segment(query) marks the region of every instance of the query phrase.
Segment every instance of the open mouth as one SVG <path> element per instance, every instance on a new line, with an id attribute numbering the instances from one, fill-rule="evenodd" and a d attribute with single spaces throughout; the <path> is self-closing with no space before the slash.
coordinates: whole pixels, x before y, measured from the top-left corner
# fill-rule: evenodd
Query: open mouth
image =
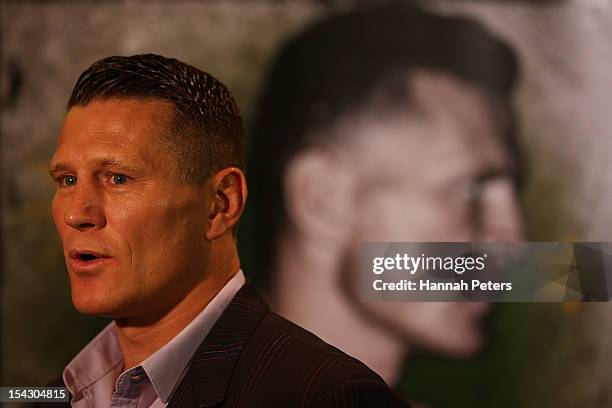
<path id="1" fill-rule="evenodd" d="M 71 250 L 68 257 L 74 261 L 86 262 L 87 263 L 99 260 L 111 258 L 109 256 L 104 254 L 93 251 L 87 250 Z"/>
<path id="2" fill-rule="evenodd" d="M 83 253 L 78 255 L 78 259 L 79 259 L 83 261 L 90 261 L 95 260 L 100 258 L 100 257 L 93 254 Z"/>

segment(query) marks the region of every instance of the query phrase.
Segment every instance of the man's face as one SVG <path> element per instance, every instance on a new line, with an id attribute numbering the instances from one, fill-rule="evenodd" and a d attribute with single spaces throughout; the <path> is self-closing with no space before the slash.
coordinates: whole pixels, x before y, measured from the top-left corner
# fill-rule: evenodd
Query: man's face
<path id="1" fill-rule="evenodd" d="M 177 166 L 178 156 L 161 135 L 174 109 L 171 104 L 158 100 L 143 101 L 109 99 L 71 108 L 66 117 L 51 164 L 51 175 L 58 182 L 52 209 L 54 221 L 61 239 L 70 280 L 73 303 L 80 312 L 117 318 L 138 316 L 150 313 L 164 313 L 180 301 L 196 284 L 204 279 L 210 246 L 205 237 L 208 195 L 201 186 L 183 184 Z"/>
<path id="2" fill-rule="evenodd" d="M 344 128 L 350 142 L 347 146 L 357 166 L 356 175 L 360 179 L 356 202 L 351 264 L 358 265 L 359 243 L 370 241 L 392 242 L 515 241 L 522 239 L 522 221 L 515 194 L 512 176 L 513 163 L 480 93 L 459 81 L 445 75 L 420 73 L 413 77 L 413 93 L 422 108 L 421 117 L 384 113 L 366 115 Z M 414 344 L 456 355 L 468 354 L 479 349 L 483 341 L 483 332 L 479 325 L 489 305 L 482 303 L 380 303 L 364 304 L 367 313 Z"/>

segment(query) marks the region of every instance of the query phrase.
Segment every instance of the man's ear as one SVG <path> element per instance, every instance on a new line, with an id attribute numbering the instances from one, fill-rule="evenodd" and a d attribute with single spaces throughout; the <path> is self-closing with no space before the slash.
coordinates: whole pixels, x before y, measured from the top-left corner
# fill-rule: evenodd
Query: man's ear
<path id="1" fill-rule="evenodd" d="M 212 198 L 209 204 L 209 217 L 206 234 L 207 240 L 214 240 L 231 231 L 238 222 L 244 210 L 247 196 L 247 188 L 245 175 L 241 170 L 235 167 L 231 167 L 218 171 L 212 178 L 210 183 L 212 194 Z"/>
<path id="2" fill-rule="evenodd" d="M 349 235 L 353 225 L 354 192 L 357 176 L 346 163 L 336 155 L 329 151 L 321 149 L 310 149 L 302 152 L 293 157 L 287 166 L 284 177 L 284 199 L 289 221 L 299 234 L 313 242 L 325 246 L 336 243 L 342 245 Z"/>

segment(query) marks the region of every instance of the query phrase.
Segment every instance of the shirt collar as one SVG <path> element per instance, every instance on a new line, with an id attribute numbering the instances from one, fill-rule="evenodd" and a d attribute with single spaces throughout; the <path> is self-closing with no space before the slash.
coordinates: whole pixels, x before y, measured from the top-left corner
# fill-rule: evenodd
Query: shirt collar
<path id="1" fill-rule="evenodd" d="M 246 281 L 242 270 L 239 270 L 195 318 L 169 342 L 145 360 L 141 364 L 161 401 L 167 403 L 175 387 L 188 367 L 189 361 L 201 343 L 225 309 Z M 64 382 L 71 393 L 76 396 L 86 388 L 103 379 L 117 378 L 123 365 L 123 356 L 115 332 L 115 323 L 111 322 L 65 367 L 63 374 Z M 114 375 L 108 376 L 111 371 Z"/>
<path id="2" fill-rule="evenodd" d="M 198 347 L 226 308 L 245 282 L 244 273 L 240 269 L 226 284 L 221 290 L 195 318 L 177 335 L 169 342 L 148 358 L 141 364 L 162 402 L 167 403 L 174 389 Z"/>
<path id="3" fill-rule="evenodd" d="M 86 388 L 105 377 L 111 372 L 116 371 L 115 375 L 120 373 L 123 365 L 123 357 L 117 340 L 115 334 L 115 323 L 111 322 L 78 353 L 66 367 L 63 372 L 63 380 L 72 395 L 77 396 Z M 111 389 L 113 382 L 111 378 L 109 389 Z"/>

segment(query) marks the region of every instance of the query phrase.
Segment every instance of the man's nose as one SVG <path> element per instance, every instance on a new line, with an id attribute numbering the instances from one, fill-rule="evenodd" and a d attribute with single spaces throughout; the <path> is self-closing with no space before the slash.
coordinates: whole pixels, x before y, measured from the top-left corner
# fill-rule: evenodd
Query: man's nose
<path id="1" fill-rule="evenodd" d="M 519 242 L 525 240 L 525 235 L 522 210 L 520 207 L 516 194 L 513 189 L 506 189 L 503 193 L 498 191 L 500 194 L 487 205 L 482 215 L 482 221 L 479 241 L 484 242 Z"/>
<path id="2" fill-rule="evenodd" d="M 524 230 L 521 217 L 517 214 L 511 214 L 507 213 L 505 214 L 500 214 L 500 218 L 486 228 L 483 232 L 481 242 L 519 242 L 524 241 L 525 237 Z"/>
<path id="3" fill-rule="evenodd" d="M 71 227 L 80 231 L 103 228 L 106 224 L 106 220 L 103 205 L 103 200 L 99 190 L 91 183 L 87 183 L 79 182 L 75 187 L 70 199 L 69 204 L 64 214 L 64 222 Z"/>

